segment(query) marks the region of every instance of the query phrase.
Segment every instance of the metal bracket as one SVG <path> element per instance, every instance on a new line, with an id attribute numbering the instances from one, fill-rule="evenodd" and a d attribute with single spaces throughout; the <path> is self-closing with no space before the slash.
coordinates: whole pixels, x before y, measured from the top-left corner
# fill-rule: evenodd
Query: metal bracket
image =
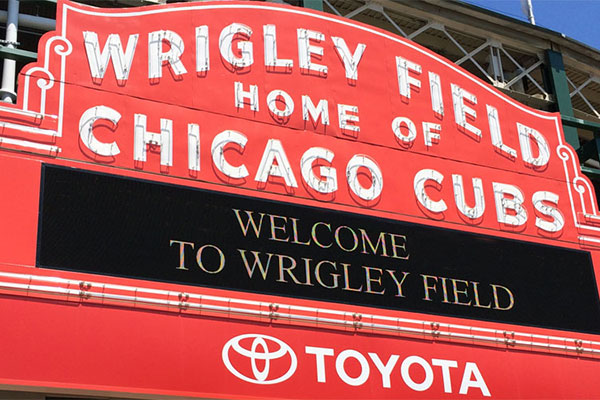
<path id="1" fill-rule="evenodd" d="M 0 45 L 0 58 L 5 58 L 21 62 L 33 62 L 37 61 L 37 53 L 25 50 L 8 47 L 9 46 Z"/>

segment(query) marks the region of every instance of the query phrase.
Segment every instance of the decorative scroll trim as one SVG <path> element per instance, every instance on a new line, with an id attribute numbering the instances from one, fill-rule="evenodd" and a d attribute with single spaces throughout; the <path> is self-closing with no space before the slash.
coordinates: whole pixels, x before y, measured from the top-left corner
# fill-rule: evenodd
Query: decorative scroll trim
<path id="1" fill-rule="evenodd" d="M 23 132 L 42 136 L 39 141 L 13 138 L 0 135 L 0 148 L 14 148 L 37 152 L 41 151 L 48 155 L 55 156 L 61 151 L 60 147 L 44 143 L 50 138 L 60 137 L 62 133 L 62 128 L 65 76 L 64 72 L 66 58 L 72 51 L 72 44 L 64 36 L 55 36 L 48 39 L 45 46 L 43 66 L 34 66 L 24 71 L 22 99 L 17 107 L 0 106 L 0 114 L 14 118 L 21 121 L 30 120 L 26 122 L 16 123 L 1 122 L 0 126 L 5 130 Z M 46 118 L 58 122 L 58 129 L 43 129 L 38 127 Z M 32 104 L 31 92 L 35 86 L 40 90 L 40 99 L 39 104 Z M 53 102 L 48 103 L 48 92 L 59 90 L 59 100 L 57 105 Z M 57 71 L 59 75 L 58 79 L 51 71 L 54 62 L 51 55 L 58 55 L 60 60 Z"/>

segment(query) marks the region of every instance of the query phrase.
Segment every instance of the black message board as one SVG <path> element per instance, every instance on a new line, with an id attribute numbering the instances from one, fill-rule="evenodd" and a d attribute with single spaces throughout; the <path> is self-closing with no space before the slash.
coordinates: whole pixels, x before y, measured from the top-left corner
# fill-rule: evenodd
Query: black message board
<path id="1" fill-rule="evenodd" d="M 43 168 L 37 262 L 38 267 L 50 268 L 227 289 L 434 314 L 595 333 L 600 333 L 600 305 L 590 254 L 584 251 L 543 245 L 360 215 L 189 188 L 46 165 Z"/>

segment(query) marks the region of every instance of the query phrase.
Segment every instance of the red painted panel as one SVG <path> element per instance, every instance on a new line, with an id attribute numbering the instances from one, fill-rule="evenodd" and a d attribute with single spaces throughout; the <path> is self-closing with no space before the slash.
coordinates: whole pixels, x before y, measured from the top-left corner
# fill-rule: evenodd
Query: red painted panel
<path id="1" fill-rule="evenodd" d="M 4 153 L 0 157 L 0 205 L 0 254 L 2 263 L 27 266 L 34 266 L 36 250 L 40 183 L 40 161 Z"/>
<path id="2" fill-rule="evenodd" d="M 598 361 L 582 358 L 442 343 L 427 340 L 392 338 L 367 334 L 298 328 L 293 329 L 262 323 L 237 322 L 233 320 L 94 306 L 4 297 L 0 305 L 4 328 L 0 334 L 0 383 L 101 391 L 226 398 L 389 398 L 480 398 L 489 396 L 493 398 L 598 398 L 600 387 L 597 379 Z"/>

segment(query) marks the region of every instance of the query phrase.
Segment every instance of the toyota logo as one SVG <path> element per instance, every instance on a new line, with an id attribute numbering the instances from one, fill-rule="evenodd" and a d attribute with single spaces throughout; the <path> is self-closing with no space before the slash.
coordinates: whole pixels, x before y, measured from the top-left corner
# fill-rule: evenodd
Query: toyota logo
<path id="1" fill-rule="evenodd" d="M 241 380 L 252 383 L 265 385 L 283 382 L 293 375 L 297 367 L 297 358 L 291 347 L 281 340 L 270 336 L 259 334 L 243 334 L 230 339 L 224 346 L 222 352 L 222 358 L 225 365 L 230 372 Z"/>

